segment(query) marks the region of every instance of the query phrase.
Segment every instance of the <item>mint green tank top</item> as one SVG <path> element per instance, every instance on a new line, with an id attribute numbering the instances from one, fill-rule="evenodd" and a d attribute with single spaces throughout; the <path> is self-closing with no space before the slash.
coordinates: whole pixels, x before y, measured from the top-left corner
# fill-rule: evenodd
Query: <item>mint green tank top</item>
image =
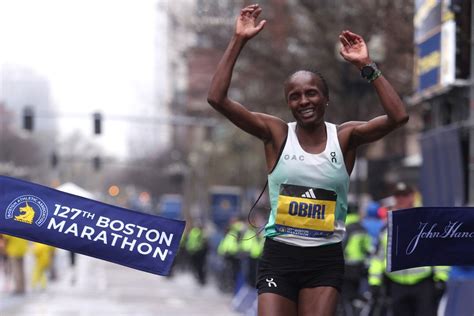
<path id="1" fill-rule="evenodd" d="M 345 231 L 345 219 L 347 212 L 347 198 L 349 187 L 349 178 L 338 139 L 336 125 L 326 122 L 327 140 L 325 150 L 318 154 L 312 154 L 304 151 L 299 142 L 295 131 L 296 122 L 288 123 L 288 136 L 283 150 L 275 167 L 268 177 L 271 211 L 268 223 L 265 227 L 265 236 L 292 245 L 307 247 L 323 245 L 342 241 Z"/>

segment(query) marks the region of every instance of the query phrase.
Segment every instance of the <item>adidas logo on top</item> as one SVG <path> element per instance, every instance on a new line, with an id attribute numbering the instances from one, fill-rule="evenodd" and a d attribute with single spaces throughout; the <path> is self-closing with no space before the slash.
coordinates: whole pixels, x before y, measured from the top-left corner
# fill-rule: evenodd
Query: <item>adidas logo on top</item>
<path id="1" fill-rule="evenodd" d="M 316 198 L 316 196 L 312 188 L 310 189 L 303 194 L 302 193 L 302 197 L 307 198 L 317 199 Z"/>

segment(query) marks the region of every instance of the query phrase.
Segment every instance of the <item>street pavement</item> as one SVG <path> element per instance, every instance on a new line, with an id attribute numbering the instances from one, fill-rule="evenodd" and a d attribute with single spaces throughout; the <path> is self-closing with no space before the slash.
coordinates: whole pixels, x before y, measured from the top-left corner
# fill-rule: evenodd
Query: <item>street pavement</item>
<path id="1" fill-rule="evenodd" d="M 171 277 L 158 276 L 88 257 L 78 255 L 75 270 L 70 267 L 67 258 L 67 251 L 57 250 L 56 268 L 58 275 L 57 280 L 49 283 L 47 288 L 43 291 L 28 289 L 27 294 L 22 296 L 13 296 L 7 293 L 8 282 L 3 279 L 3 285 L 0 291 L 0 316 L 101 316 L 105 315 L 126 316 L 170 315 L 174 316 L 187 315 L 208 315 L 233 316 L 238 315 L 231 310 L 231 296 L 220 292 L 214 284 L 208 284 L 203 287 L 199 286 L 190 273 L 176 273 Z M 27 269 L 31 271 L 32 259 L 27 257 L 26 263 Z"/>

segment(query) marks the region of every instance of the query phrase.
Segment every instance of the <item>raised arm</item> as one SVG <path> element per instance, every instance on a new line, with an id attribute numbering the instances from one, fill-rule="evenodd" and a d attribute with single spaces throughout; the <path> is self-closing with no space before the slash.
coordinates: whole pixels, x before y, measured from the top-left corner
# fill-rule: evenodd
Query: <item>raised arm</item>
<path id="1" fill-rule="evenodd" d="M 404 105 L 399 96 L 392 86 L 379 71 L 375 71 L 373 75 L 369 73 L 371 75 L 370 82 L 374 87 L 386 115 L 377 117 L 367 122 L 348 122 L 341 125 L 340 130 L 347 129 L 349 134 L 348 143 L 348 149 L 353 149 L 360 145 L 378 140 L 390 132 L 406 123 L 409 118 Z M 343 58 L 361 70 L 364 66 L 372 64 L 366 44 L 362 37 L 349 31 L 343 31 L 339 37 L 341 44 L 340 53 Z"/>
<path id="2" fill-rule="evenodd" d="M 228 90 L 231 82 L 233 70 L 238 57 L 246 42 L 258 34 L 263 28 L 266 22 L 264 19 L 257 24 L 257 20 L 262 10 L 257 4 L 246 7 L 242 10 L 236 21 L 234 34 L 226 50 L 217 67 L 217 69 L 212 79 L 208 95 L 208 101 L 211 106 L 225 116 L 237 126 L 243 130 L 265 141 L 271 140 L 272 136 L 270 125 L 279 120 L 272 116 L 260 113 L 251 112 L 239 103 L 233 100 L 228 97 Z"/>

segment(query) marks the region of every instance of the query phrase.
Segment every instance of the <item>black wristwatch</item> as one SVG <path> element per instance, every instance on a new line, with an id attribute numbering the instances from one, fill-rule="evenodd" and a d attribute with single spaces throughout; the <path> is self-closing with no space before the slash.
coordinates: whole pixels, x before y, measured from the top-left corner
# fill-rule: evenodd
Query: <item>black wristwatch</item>
<path id="1" fill-rule="evenodd" d="M 378 78 L 381 74 L 381 72 L 378 68 L 376 64 L 373 62 L 371 63 L 366 65 L 361 68 L 361 76 L 369 82 L 371 82 Z"/>

